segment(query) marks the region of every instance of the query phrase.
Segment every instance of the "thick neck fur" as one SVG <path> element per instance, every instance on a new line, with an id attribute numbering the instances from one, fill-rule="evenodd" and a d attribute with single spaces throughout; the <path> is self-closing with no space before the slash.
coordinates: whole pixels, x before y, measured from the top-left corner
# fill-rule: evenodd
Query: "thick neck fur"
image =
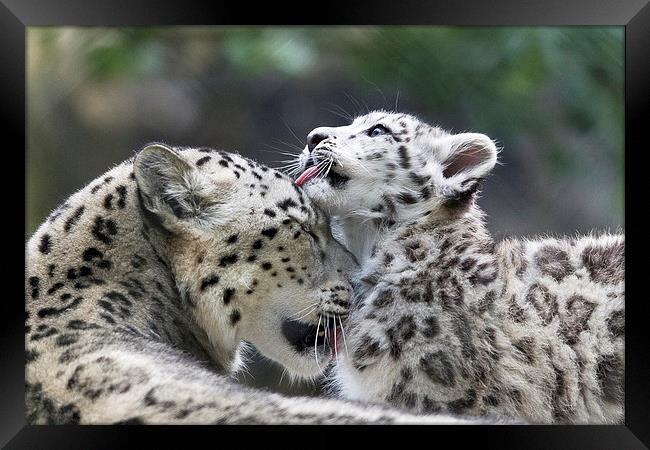
<path id="1" fill-rule="evenodd" d="M 185 314 L 191 317 L 190 324 L 195 328 L 194 333 L 202 346 L 211 357 L 212 362 L 217 363 L 217 369 L 224 373 L 236 371 L 242 363 L 239 346 L 239 342 L 232 329 L 227 323 L 228 318 L 225 313 L 217 307 L 222 303 L 215 300 L 213 295 L 202 292 L 196 281 L 196 265 L 197 255 L 205 255 L 205 244 L 197 238 L 175 236 L 164 232 L 154 226 L 149 226 L 145 238 L 174 285 L 176 300 L 185 310 Z"/>
<path id="2" fill-rule="evenodd" d="M 361 268 L 358 278 L 361 282 L 357 294 L 362 296 L 379 281 L 398 284 L 406 277 L 418 277 L 418 272 L 422 271 L 423 280 L 432 277 L 434 272 L 442 274 L 452 271 L 457 274 L 462 285 L 476 291 L 474 296 L 466 291 L 465 302 L 472 302 L 483 296 L 486 290 L 499 290 L 500 270 L 495 252 L 495 245 L 484 224 L 482 212 L 473 202 L 460 217 L 454 217 L 442 215 L 427 215 L 414 220 L 396 222 L 391 228 L 373 221 L 351 218 L 336 221 L 345 242 L 358 259 Z"/>
<path id="3" fill-rule="evenodd" d="M 364 267 L 373 256 L 374 251 L 380 243 L 393 241 L 403 227 L 411 227 L 415 225 L 430 222 L 429 216 L 424 216 L 419 208 L 411 208 L 393 212 L 387 216 L 383 213 L 375 213 L 368 210 L 366 214 L 339 216 L 334 216 L 332 222 L 333 234 L 355 257 L 360 266 Z M 441 215 L 446 217 L 446 213 Z"/>
<path id="4" fill-rule="evenodd" d="M 335 217 L 332 222 L 335 236 L 353 253 L 362 268 L 367 266 L 371 260 L 376 258 L 377 250 L 394 242 L 403 241 L 403 235 L 417 235 L 427 239 L 427 247 L 434 247 L 447 238 L 465 242 L 468 246 L 479 241 L 483 246 L 487 242 L 492 243 L 492 239 L 484 224 L 483 211 L 472 202 L 467 209 L 461 216 L 442 214 L 420 215 L 414 214 L 404 214 L 389 226 L 383 221 L 361 216 Z"/>
<path id="5" fill-rule="evenodd" d="M 164 303 L 165 307 L 184 318 L 183 323 L 185 330 L 180 332 L 181 336 L 186 336 L 179 342 L 172 342 L 177 346 L 194 353 L 220 373 L 228 373 L 237 368 L 241 362 L 236 342 L 231 342 L 225 348 L 222 342 L 213 340 L 213 333 L 207 332 L 202 320 L 198 320 L 198 316 L 204 317 L 214 315 L 214 311 L 192 290 L 188 288 L 188 279 L 194 274 L 187 268 L 193 266 L 186 261 L 179 262 L 179 258 L 186 260 L 190 257 L 177 250 L 179 244 L 178 239 L 149 223 L 145 219 L 145 225 L 139 233 L 134 233 L 134 239 L 130 242 L 123 242 L 129 246 L 124 252 L 128 253 L 136 242 L 140 252 L 147 260 L 152 261 L 151 266 L 147 273 L 147 278 L 161 282 L 170 295 L 159 295 L 160 300 Z M 137 216 L 141 214 L 141 209 L 135 208 L 132 214 Z M 207 307 L 210 314 L 206 314 Z"/>
<path id="6" fill-rule="evenodd" d="M 346 247 L 355 257 L 360 266 L 364 266 L 371 257 L 372 249 L 376 246 L 377 242 L 385 238 L 387 234 L 386 231 L 379 226 L 373 221 L 363 217 L 354 216 L 354 217 L 341 218 L 337 217 L 332 221 L 333 227 L 333 234 L 339 241 L 343 243 Z"/>

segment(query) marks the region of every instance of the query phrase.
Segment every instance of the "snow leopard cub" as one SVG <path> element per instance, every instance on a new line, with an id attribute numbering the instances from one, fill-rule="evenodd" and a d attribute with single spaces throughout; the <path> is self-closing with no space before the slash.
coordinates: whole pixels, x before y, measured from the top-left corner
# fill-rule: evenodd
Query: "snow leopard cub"
<path id="1" fill-rule="evenodd" d="M 377 111 L 357 118 L 348 126 L 315 128 L 308 136 L 308 144 L 299 158 L 301 174 L 296 181 L 318 205 L 334 216 L 337 235 L 358 259 L 361 269 L 355 289 L 356 297 L 346 325 L 347 352 L 341 352 L 333 383 L 343 397 L 391 403 L 419 411 L 473 414 L 502 414 L 535 423 L 622 423 L 623 417 L 624 345 L 624 235 L 603 234 L 572 238 L 510 239 L 495 243 L 484 226 L 483 213 L 475 202 L 481 180 L 491 171 L 497 160 L 497 147 L 486 135 L 473 133 L 452 134 L 427 124 L 410 115 Z"/>

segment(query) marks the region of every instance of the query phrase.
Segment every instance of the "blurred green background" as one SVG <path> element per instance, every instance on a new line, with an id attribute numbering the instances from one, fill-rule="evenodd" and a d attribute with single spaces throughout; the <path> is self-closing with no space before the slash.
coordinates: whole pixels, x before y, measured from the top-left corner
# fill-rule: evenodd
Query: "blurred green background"
<path id="1" fill-rule="evenodd" d="M 480 203 L 488 214 L 489 227 L 496 237 L 544 233 L 565 234 L 623 227 L 623 151 L 624 27 L 488 28 L 484 27 L 335 27 L 28 28 L 28 122 L 26 238 L 63 199 L 152 140 L 178 145 L 210 146 L 238 152 L 277 167 L 285 157 L 279 153 L 304 147 L 306 134 L 317 126 L 346 124 L 345 113 L 360 114 L 377 107 L 415 113 L 426 121 L 457 132 L 472 131 L 486 133 L 502 147 L 501 162 L 485 185 Z M 318 387 L 302 383 L 289 384 L 286 376 L 280 384 L 281 369 L 256 357 L 243 381 L 287 393 L 318 393 Z"/>

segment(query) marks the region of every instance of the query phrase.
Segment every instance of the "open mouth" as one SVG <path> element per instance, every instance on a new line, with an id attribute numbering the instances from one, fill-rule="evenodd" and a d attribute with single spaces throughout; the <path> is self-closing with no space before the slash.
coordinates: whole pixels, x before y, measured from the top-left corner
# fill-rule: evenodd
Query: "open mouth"
<path id="1" fill-rule="evenodd" d="M 321 323 L 318 325 L 310 324 L 290 319 L 284 320 L 282 324 L 282 333 L 294 349 L 299 353 L 303 353 L 307 351 L 314 351 L 315 348 L 323 348 L 327 347 L 333 355 L 337 353 L 340 347 L 338 341 L 341 335 L 340 327 L 335 326 L 336 318 L 325 318 L 326 323 Z M 332 322 L 329 327 L 327 322 Z"/>
<path id="2" fill-rule="evenodd" d="M 321 166 L 308 163 L 307 167 L 305 169 L 298 177 L 295 181 L 295 183 L 299 188 L 312 179 L 317 177 L 321 173 L 323 168 Z M 349 177 L 336 172 L 331 166 L 323 178 L 327 180 L 332 187 L 342 187 L 349 179 Z"/>
<path id="3" fill-rule="evenodd" d="M 295 183 L 299 188 L 310 180 L 317 176 L 318 172 L 321 170 L 316 166 L 312 165 L 303 171 L 300 175 L 295 181 Z"/>

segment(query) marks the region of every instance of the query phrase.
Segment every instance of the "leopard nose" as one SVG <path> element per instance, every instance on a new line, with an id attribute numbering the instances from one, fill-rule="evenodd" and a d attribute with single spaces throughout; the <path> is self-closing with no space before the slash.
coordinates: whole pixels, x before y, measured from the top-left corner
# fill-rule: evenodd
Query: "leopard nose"
<path id="1" fill-rule="evenodd" d="M 327 128 L 321 127 L 322 128 L 317 128 L 310 132 L 307 138 L 307 142 L 309 151 L 313 151 L 316 146 L 321 142 L 331 136 Z"/>

